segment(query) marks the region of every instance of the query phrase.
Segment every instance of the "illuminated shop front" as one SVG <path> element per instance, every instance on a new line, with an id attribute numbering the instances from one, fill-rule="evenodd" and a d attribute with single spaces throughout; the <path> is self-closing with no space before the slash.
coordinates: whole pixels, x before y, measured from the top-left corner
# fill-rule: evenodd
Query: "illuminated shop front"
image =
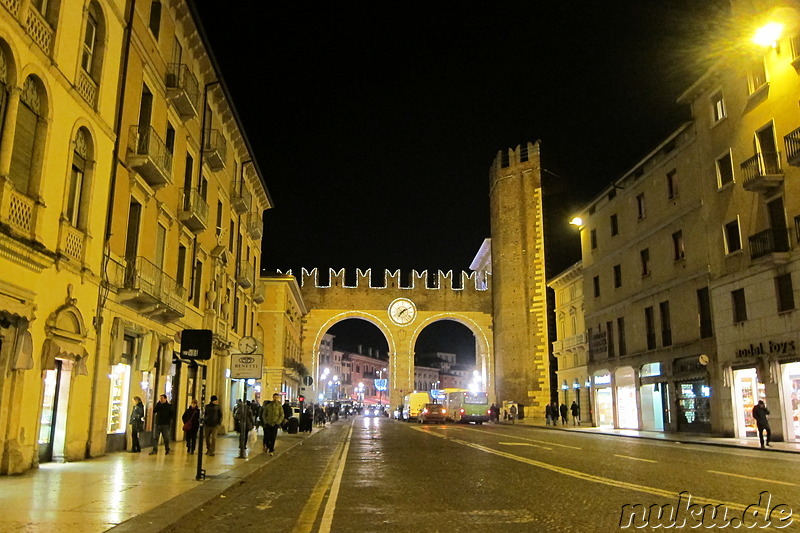
<path id="1" fill-rule="evenodd" d="M 752 415 L 752 410 L 759 400 L 766 400 L 765 385 L 759 382 L 756 367 L 733 370 L 733 397 L 735 424 L 735 433 L 737 437 L 757 437 L 757 430 L 755 421 Z"/>
<path id="2" fill-rule="evenodd" d="M 642 366 L 640 370 L 640 379 L 642 384 L 640 390 L 642 429 L 648 430 L 663 431 L 669 426 L 669 403 L 668 387 L 662 375 L 662 366 L 660 362 L 652 362 Z"/>
<path id="3" fill-rule="evenodd" d="M 702 359 L 699 354 L 676 359 L 673 364 L 673 373 L 675 381 L 677 431 L 711 433 L 711 389 L 706 366 L 701 362 Z"/>
<path id="4" fill-rule="evenodd" d="M 604 373 L 595 375 L 593 379 L 595 396 L 594 409 L 596 425 L 600 427 L 614 427 L 613 392 L 612 386 L 611 373 Z"/>
<path id="5" fill-rule="evenodd" d="M 616 370 L 615 374 L 618 426 L 620 428 L 639 429 L 635 379 L 635 374 L 632 367 L 623 367 Z"/>
<path id="6" fill-rule="evenodd" d="M 800 362 L 785 363 L 781 365 L 782 397 L 782 405 L 784 417 L 786 421 L 786 440 L 791 440 L 795 441 L 800 440 Z"/>
<path id="7" fill-rule="evenodd" d="M 55 369 L 45 370 L 43 401 L 38 440 L 39 450 L 39 462 L 63 462 L 65 458 L 65 447 L 67 416 L 67 411 L 70 393 L 70 384 L 74 366 L 72 361 L 60 358 L 55 360 Z"/>

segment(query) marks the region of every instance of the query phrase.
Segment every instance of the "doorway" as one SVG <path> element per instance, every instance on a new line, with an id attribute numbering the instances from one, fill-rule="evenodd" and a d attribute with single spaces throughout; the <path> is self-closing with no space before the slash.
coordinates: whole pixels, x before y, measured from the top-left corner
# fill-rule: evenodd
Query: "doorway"
<path id="1" fill-rule="evenodd" d="M 55 369 L 46 371 L 44 379 L 44 391 L 38 441 L 39 449 L 39 463 L 64 462 L 66 434 L 67 410 L 69 396 L 72 366 L 72 361 L 55 359 Z"/>

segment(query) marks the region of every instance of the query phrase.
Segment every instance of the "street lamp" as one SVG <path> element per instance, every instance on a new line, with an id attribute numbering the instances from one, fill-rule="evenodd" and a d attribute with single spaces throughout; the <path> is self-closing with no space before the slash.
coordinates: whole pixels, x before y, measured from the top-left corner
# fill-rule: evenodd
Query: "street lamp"
<path id="1" fill-rule="evenodd" d="M 566 380 L 564 380 L 562 385 L 562 389 L 564 392 L 564 404 L 568 403 L 567 402 L 567 391 L 569 387 L 568 386 Z"/>
<path id="2" fill-rule="evenodd" d="M 755 32 L 752 38 L 753 43 L 759 46 L 777 48 L 777 43 L 783 31 L 783 25 L 776 22 L 771 22 L 759 28 Z"/>

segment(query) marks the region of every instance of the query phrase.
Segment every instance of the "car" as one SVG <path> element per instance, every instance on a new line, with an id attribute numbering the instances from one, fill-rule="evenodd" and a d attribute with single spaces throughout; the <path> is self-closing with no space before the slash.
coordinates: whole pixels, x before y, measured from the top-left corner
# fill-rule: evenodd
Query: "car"
<path id="1" fill-rule="evenodd" d="M 418 422 L 423 424 L 427 422 L 447 423 L 447 410 L 442 404 L 427 403 L 420 412 L 417 418 Z"/>

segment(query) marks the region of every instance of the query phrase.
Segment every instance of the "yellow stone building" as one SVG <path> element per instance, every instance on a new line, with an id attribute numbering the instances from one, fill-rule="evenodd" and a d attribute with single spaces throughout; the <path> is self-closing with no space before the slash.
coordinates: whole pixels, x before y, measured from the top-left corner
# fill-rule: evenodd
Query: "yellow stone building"
<path id="1" fill-rule="evenodd" d="M 0 473 L 18 473 L 45 461 L 74 461 L 126 447 L 130 399 L 141 396 L 148 412 L 160 392 L 168 394 L 179 416 L 191 396 L 201 396 L 199 371 L 174 357 L 182 329 L 211 329 L 214 333 L 214 355 L 208 363 L 207 395 L 217 394 L 225 407 L 231 405 L 233 383 L 228 377 L 230 347 L 255 331 L 259 294 L 255 287 L 262 229 L 262 212 L 272 206 L 263 177 L 223 81 L 187 3 L 183 1 L 5 0 L 0 8 L 0 268 L 0 402 L 5 406 L 0 421 Z"/>
<path id="2" fill-rule="evenodd" d="M 272 394 L 276 392 L 283 394 L 293 402 L 302 391 L 303 384 L 302 379 L 301 355 L 303 319 L 308 313 L 296 278 L 289 274 L 277 274 L 261 277 L 259 282 L 263 285 L 265 299 L 258 309 L 258 325 L 262 328 L 260 340 L 264 347 L 264 371 L 261 387 L 262 401 L 270 399 Z"/>
<path id="3" fill-rule="evenodd" d="M 123 42 L 123 2 L 93 0 L 88 2 L 32 0 L 6 1 L 0 7 L 0 237 L 0 401 L 4 407 L 0 419 L 0 474 L 19 473 L 43 461 L 77 460 L 86 457 L 93 417 L 100 416 L 90 402 L 98 374 L 107 375 L 106 364 L 98 363 L 95 328 L 108 188 L 115 137 L 114 128 L 119 72 L 117 67 Z"/>

